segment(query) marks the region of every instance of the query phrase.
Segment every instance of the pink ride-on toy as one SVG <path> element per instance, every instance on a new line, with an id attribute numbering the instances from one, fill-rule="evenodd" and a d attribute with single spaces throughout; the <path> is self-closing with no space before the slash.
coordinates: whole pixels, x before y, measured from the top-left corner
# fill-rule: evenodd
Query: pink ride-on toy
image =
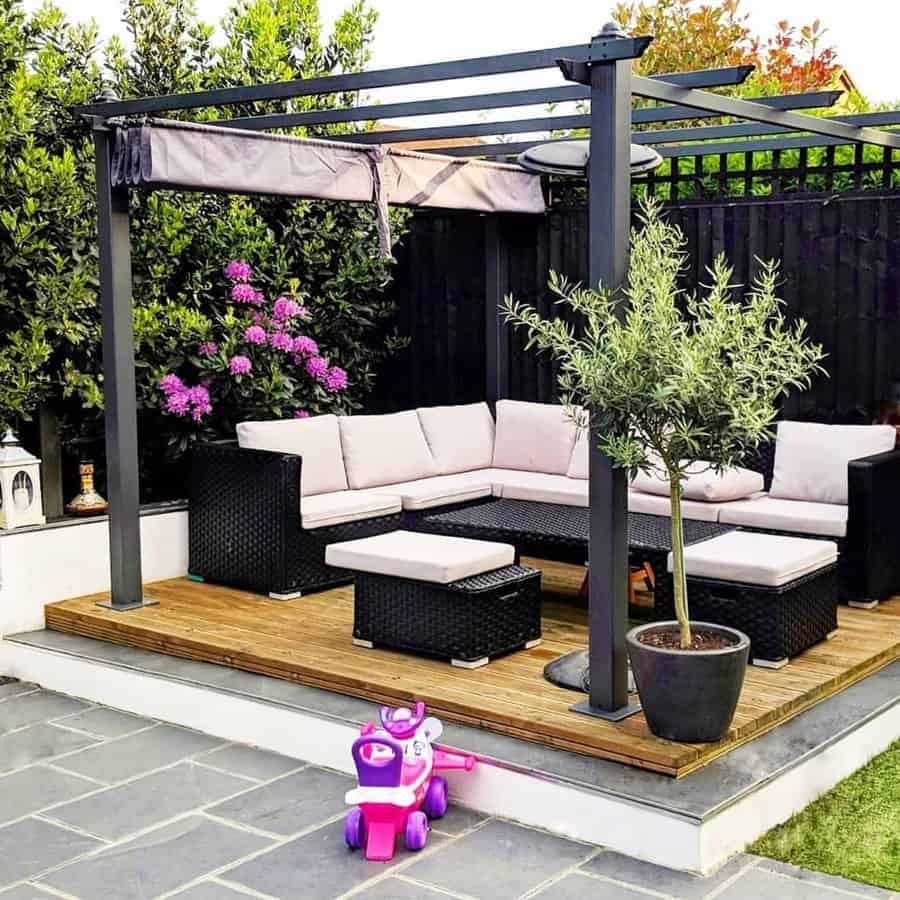
<path id="1" fill-rule="evenodd" d="M 346 803 L 358 806 L 348 813 L 345 823 L 345 841 L 351 849 L 364 848 L 368 860 L 387 861 L 394 857 L 396 836 L 403 832 L 406 849 L 417 851 L 425 846 L 429 829 L 428 820 L 442 817 L 447 810 L 448 795 L 446 779 L 432 773 L 437 769 L 472 770 L 476 757 L 434 749 L 431 744 L 442 732 L 441 722 L 434 718 L 425 718 L 425 704 L 417 701 L 415 709 L 380 707 L 381 729 L 370 722 L 363 726 L 360 737 L 353 743 L 352 752 L 358 775 L 358 786 L 346 794 Z"/>

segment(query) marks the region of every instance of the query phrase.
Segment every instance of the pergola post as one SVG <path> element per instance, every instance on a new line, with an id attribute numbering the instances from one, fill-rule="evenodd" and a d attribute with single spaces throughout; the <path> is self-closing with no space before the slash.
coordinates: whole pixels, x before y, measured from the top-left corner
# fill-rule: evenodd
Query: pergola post
<path id="1" fill-rule="evenodd" d="M 591 137 L 588 173 L 589 195 L 589 282 L 591 286 L 619 287 L 627 273 L 631 199 L 630 162 L 631 130 L 631 59 L 640 53 L 639 45 L 609 22 L 592 41 L 592 59 L 587 65 L 591 91 Z M 595 439 L 590 444 L 589 469 L 589 699 L 572 708 L 578 711 L 615 721 L 639 711 L 639 704 L 629 704 L 625 636 L 628 625 L 628 542 L 627 475 L 597 448 Z"/>
<path id="2" fill-rule="evenodd" d="M 493 411 L 497 401 L 508 396 L 509 381 L 508 338 L 499 308 L 508 289 L 506 248 L 502 233 L 502 224 L 497 214 L 485 216 L 485 377 L 486 399 Z"/>
<path id="3" fill-rule="evenodd" d="M 139 475 L 130 242 L 129 200 L 127 188 L 113 186 L 111 180 L 112 134 L 103 123 L 95 121 L 94 128 L 102 330 L 107 486 L 109 506 L 109 529 L 111 584 L 110 600 L 98 604 L 119 611 L 131 610 L 153 603 L 143 599 L 139 504 Z"/>

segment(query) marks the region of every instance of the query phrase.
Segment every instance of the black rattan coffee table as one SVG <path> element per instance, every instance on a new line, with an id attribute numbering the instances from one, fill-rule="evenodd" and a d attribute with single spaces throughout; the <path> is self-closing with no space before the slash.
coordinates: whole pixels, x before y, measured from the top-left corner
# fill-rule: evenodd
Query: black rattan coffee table
<path id="1" fill-rule="evenodd" d="M 513 544 L 522 555 L 580 564 L 587 563 L 589 538 L 589 508 L 528 501 L 499 499 L 493 501 L 421 516 L 415 526 L 416 530 Z M 629 534 L 630 564 L 639 566 L 646 562 L 652 567 L 656 580 L 656 590 L 666 596 L 672 593 L 671 580 L 667 571 L 667 558 L 671 548 L 671 527 L 669 517 L 629 513 Z M 734 530 L 733 526 L 694 520 L 684 520 L 685 545 L 693 544 Z M 669 602 L 662 602 L 662 608 L 668 608 Z"/>
<path id="2" fill-rule="evenodd" d="M 513 544 L 520 554 L 578 564 L 587 563 L 589 538 L 589 508 L 528 501 L 499 499 L 448 511 L 421 515 L 415 526 L 416 530 Z M 672 607 L 673 581 L 667 570 L 667 560 L 671 547 L 671 526 L 669 517 L 630 513 L 628 517 L 629 531 L 629 563 L 634 566 L 650 565 L 655 576 L 654 606 L 664 610 Z M 586 651 L 576 651 L 549 664 L 545 673 L 554 683 L 577 690 L 588 690 Z M 697 543 L 734 530 L 733 526 L 686 519 L 683 524 L 685 545 Z"/>

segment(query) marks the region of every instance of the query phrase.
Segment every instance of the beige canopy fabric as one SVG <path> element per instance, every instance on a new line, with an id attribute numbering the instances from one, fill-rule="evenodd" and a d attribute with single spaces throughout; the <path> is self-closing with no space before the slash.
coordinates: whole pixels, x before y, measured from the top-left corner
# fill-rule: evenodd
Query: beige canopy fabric
<path id="1" fill-rule="evenodd" d="M 390 255 L 387 204 L 471 210 L 483 212 L 542 213 L 546 210 L 539 176 L 524 171 L 518 166 L 415 152 L 397 148 L 304 138 L 168 120 L 150 120 L 143 123 L 118 127 L 112 167 L 113 184 L 366 202 L 376 203 L 382 252 Z"/>

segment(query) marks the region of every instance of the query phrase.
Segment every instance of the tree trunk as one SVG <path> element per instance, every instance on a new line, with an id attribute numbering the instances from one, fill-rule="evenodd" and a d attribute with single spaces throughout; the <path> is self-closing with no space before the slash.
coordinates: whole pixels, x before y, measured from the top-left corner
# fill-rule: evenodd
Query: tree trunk
<path id="1" fill-rule="evenodd" d="M 679 626 L 680 642 L 682 649 L 690 648 L 692 640 L 689 618 L 686 579 L 684 571 L 684 554 L 683 525 L 681 509 L 681 484 L 680 473 L 670 477 L 671 522 L 673 566 L 674 605 Z"/>

